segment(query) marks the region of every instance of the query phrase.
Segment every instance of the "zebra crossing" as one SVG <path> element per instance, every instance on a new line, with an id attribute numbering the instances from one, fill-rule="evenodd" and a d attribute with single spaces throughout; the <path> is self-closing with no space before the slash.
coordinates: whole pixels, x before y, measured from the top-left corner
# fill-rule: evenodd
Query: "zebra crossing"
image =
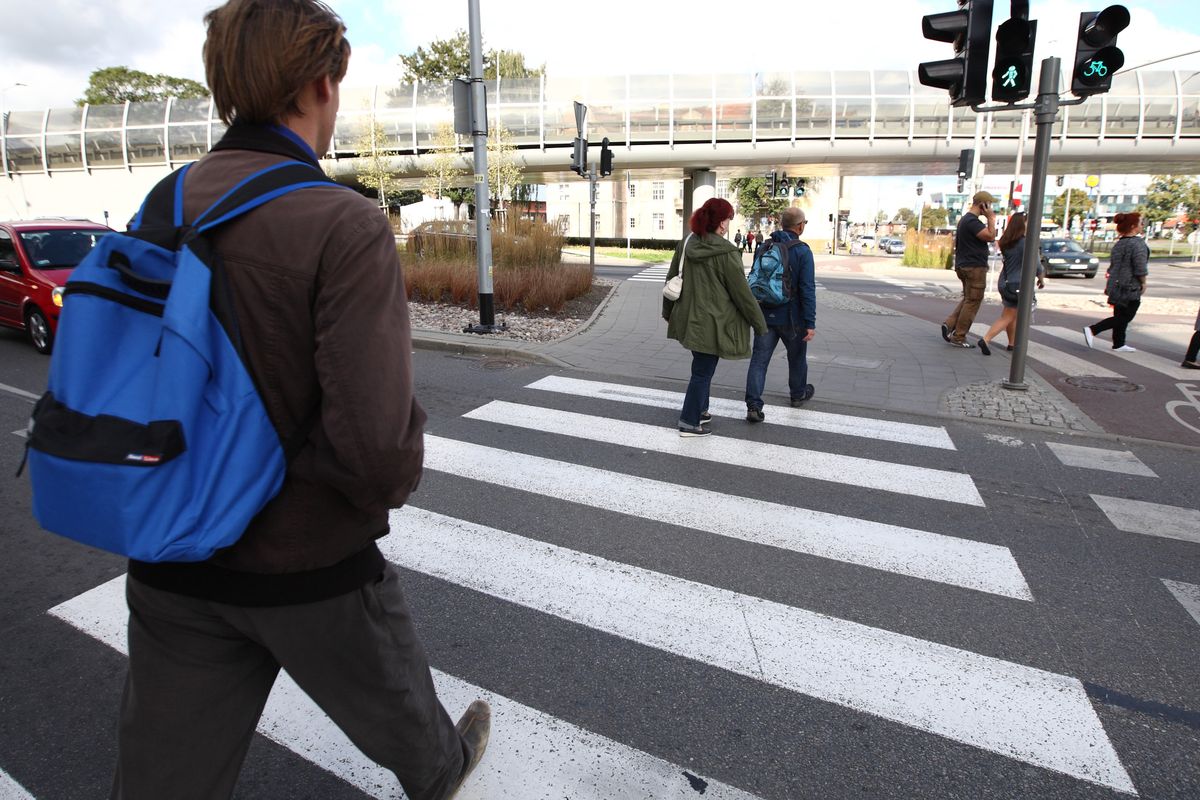
<path id="1" fill-rule="evenodd" d="M 486 401 L 426 435 L 426 470 L 484 498 L 519 496 L 521 506 L 553 501 L 579 519 L 600 513 L 661 527 L 664 541 L 716 541 L 808 556 L 857 570 L 863 583 L 884 574 L 954 592 L 959 603 L 979 597 L 1021 613 L 1039 602 L 1016 553 L 1004 544 L 947 533 L 938 518 L 957 509 L 985 509 L 985 500 L 971 474 L 914 463 L 958 451 L 947 428 L 769 405 L 760 440 L 724 436 L 681 440 L 669 422 L 683 395 L 654 388 L 551 375 L 525 385 L 513 399 Z M 901 729 L 1119 793 L 1136 796 L 1137 789 L 1082 681 L 1073 676 L 725 587 L 707 576 L 674 574 L 668 557 L 652 568 L 554 539 L 555 515 L 535 514 L 521 522 L 498 500 L 487 523 L 452 515 L 437 494 L 417 493 L 408 507 L 391 512 L 391 535 L 379 541 L 385 557 L 405 570 L 479 594 L 503 609 L 526 609 L 580 631 L 592 632 L 762 686 L 893 723 Z M 465 798 L 681 798 L 695 796 L 751 799 L 757 795 L 704 774 L 700 767 L 616 740 L 490 687 L 435 669 L 437 689 L 452 716 L 478 696 L 493 704 L 493 733 L 487 756 L 461 796 Z M 259 733 L 373 798 L 402 797 L 391 775 L 366 759 L 285 674 L 281 676 L 262 717 Z M 125 651 L 123 575 L 54 607 L 49 613 L 112 648 Z M 1200 543 L 1200 513 L 1092 495 L 1098 507 L 1122 532 L 1174 524 L 1175 540 Z M 835 492 L 868 493 L 883 506 L 895 501 L 907 525 L 804 507 L 824 486 Z M 799 483 L 808 490 L 789 502 L 697 486 L 687 477 L 705 469 L 737 488 L 759 471 Z M 1064 465 L 1101 471 L 1138 460 L 1129 452 L 1059 446 L 1050 450 Z M 794 437 L 812 434 L 830 441 L 887 443 L 886 460 L 798 446 Z M 1200 587 L 1164 579 L 1163 584 L 1194 618 L 1200 612 Z M 582 444 L 611 454 L 602 467 L 569 457 Z M 717 420 L 739 416 L 740 405 L 714 398 L 709 410 Z M 665 462 L 674 468 L 653 478 L 625 464 Z M 615 528 L 596 526 L 595 541 L 619 533 Z M 1132 473 L 1153 481 L 1154 471 Z"/>

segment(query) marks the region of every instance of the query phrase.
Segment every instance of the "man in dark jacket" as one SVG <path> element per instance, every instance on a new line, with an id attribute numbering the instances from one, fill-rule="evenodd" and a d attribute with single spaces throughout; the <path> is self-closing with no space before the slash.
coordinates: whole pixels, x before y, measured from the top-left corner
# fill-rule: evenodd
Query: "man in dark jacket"
<path id="1" fill-rule="evenodd" d="M 788 247 L 791 288 L 789 302 L 779 306 L 761 306 L 768 326 L 767 333 L 755 335 L 746 385 L 747 422 L 756 423 L 765 420 L 762 397 L 769 363 L 778 343 L 783 342 L 787 352 L 791 405 L 795 407 L 810 399 L 814 393 L 814 386 L 807 382 L 807 344 L 815 336 L 815 267 L 813 255 L 808 245 L 798 240 L 806 225 L 806 215 L 799 208 L 787 208 L 781 213 L 780 226 L 759 248 L 772 246 L 774 241 Z"/>
<path id="2" fill-rule="evenodd" d="M 112 798 L 230 798 L 259 717 L 282 667 L 366 755 L 395 773 L 408 797 L 440 800 L 453 795 L 482 755 L 491 723 L 488 705 L 476 700 L 456 726 L 437 699 L 426 657 L 401 593 L 399 572 L 384 559 L 374 540 L 389 533 L 388 510 L 403 505 L 422 475 L 424 413 L 414 397 L 409 323 L 404 283 L 390 226 L 371 200 L 331 182 L 286 194 L 220 228 L 210 238 L 225 265 L 248 367 L 281 439 L 309 430 L 277 496 L 254 518 L 238 541 L 205 563 L 129 563 L 129 671 L 120 714 L 118 763 Z M 216 109 L 230 128 L 218 145 L 191 168 L 184 183 L 184 220 L 191 220 L 243 177 L 284 160 L 310 164 L 320 181 L 318 158 L 330 145 L 350 51 L 342 21 L 318 0 L 232 0 L 206 15 L 205 66 Z"/>

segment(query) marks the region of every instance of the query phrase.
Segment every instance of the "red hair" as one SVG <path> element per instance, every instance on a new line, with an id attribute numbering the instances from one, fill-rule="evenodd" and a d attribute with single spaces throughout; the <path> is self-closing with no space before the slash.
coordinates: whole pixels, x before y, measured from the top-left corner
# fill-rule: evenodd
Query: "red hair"
<path id="1" fill-rule="evenodd" d="M 726 200 L 718 198 L 711 198 L 692 214 L 689 224 L 690 230 L 696 235 L 701 236 L 706 233 L 714 233 L 721 223 L 734 217 L 734 211 L 732 205 Z"/>
<path id="2" fill-rule="evenodd" d="M 1131 212 L 1127 213 L 1118 213 L 1113 218 L 1117 228 L 1117 232 L 1123 236 L 1130 234 L 1139 225 L 1141 216 L 1140 212 Z"/>

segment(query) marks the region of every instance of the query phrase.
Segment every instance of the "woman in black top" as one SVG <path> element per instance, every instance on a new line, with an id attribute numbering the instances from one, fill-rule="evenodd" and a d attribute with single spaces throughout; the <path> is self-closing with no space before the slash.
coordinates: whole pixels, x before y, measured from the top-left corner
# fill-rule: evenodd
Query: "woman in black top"
<path id="1" fill-rule="evenodd" d="M 1006 332 L 1008 341 L 1008 349 L 1012 350 L 1015 344 L 1015 331 L 1027 222 L 1025 213 L 1017 212 L 1010 218 L 998 244 L 1003 260 L 1003 267 L 999 277 L 997 286 L 1003 305 L 1001 315 L 980 340 L 979 345 L 980 352 L 986 356 L 990 355 L 989 343 L 1002 331 Z M 1043 288 L 1042 267 L 1039 258 L 1038 267 L 1037 288 Z"/>
<path id="2" fill-rule="evenodd" d="M 1136 212 L 1117 214 L 1114 218 L 1120 238 L 1113 246 L 1106 288 L 1106 293 L 1114 310 L 1112 317 L 1082 328 L 1087 346 L 1092 348 L 1094 336 L 1106 330 L 1112 329 L 1112 349 L 1121 352 L 1135 352 L 1135 348 L 1125 344 L 1127 326 L 1136 314 L 1140 304 L 1140 298 L 1146 287 L 1149 251 L 1148 245 L 1139 236 L 1143 229 L 1140 213 Z"/>

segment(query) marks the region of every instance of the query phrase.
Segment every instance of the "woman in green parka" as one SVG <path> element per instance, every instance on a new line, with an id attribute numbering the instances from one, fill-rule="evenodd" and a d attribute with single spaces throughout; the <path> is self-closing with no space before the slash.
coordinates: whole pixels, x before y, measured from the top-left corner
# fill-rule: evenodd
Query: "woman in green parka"
<path id="1" fill-rule="evenodd" d="M 689 221 L 692 234 L 677 247 L 667 277 L 668 281 L 681 271 L 682 260 L 683 286 L 678 300 L 663 300 L 663 317 L 668 321 L 668 337 L 678 341 L 693 354 L 691 376 L 678 424 L 680 435 L 686 437 L 704 436 L 710 433 L 708 408 L 710 384 L 719 359 L 745 359 L 751 355 L 750 328 L 763 335 L 768 328 L 759 306 L 749 289 L 739 249 L 725 238 L 734 213 L 730 202 L 712 197 L 694 213 Z"/>

